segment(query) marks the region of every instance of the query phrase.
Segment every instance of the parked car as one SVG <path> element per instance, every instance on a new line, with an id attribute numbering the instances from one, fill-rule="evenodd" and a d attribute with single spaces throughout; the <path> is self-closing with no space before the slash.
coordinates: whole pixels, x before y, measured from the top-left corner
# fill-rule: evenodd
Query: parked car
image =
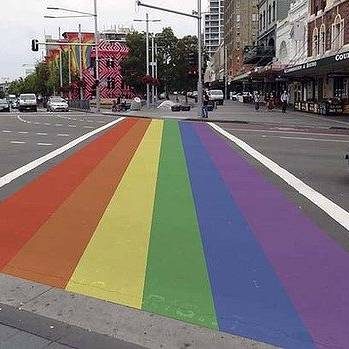
<path id="1" fill-rule="evenodd" d="M 54 96 L 50 97 L 47 103 L 47 111 L 55 112 L 58 111 L 68 112 L 69 110 L 69 106 L 67 101 L 61 97 L 59 96 Z"/>
<path id="2" fill-rule="evenodd" d="M 35 94 L 21 94 L 19 98 L 19 106 L 18 108 L 20 112 L 22 112 L 26 110 L 30 110 L 36 112 L 37 112 L 37 99 Z"/>
<path id="3" fill-rule="evenodd" d="M 209 90 L 208 92 L 209 100 L 221 105 L 223 105 L 224 99 L 224 95 L 222 90 Z"/>
<path id="4" fill-rule="evenodd" d="M 0 112 L 9 112 L 10 110 L 10 106 L 9 102 L 5 99 L 0 99 Z"/>

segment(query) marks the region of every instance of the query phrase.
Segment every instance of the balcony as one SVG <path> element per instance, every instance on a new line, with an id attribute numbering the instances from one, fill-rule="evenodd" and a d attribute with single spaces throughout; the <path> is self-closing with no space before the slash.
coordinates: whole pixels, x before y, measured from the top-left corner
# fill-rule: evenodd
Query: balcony
<path id="1" fill-rule="evenodd" d="M 275 48 L 272 46 L 246 46 L 244 49 L 244 63 L 247 64 L 255 64 L 261 66 L 262 66 L 272 61 L 272 60 L 275 56 Z"/>

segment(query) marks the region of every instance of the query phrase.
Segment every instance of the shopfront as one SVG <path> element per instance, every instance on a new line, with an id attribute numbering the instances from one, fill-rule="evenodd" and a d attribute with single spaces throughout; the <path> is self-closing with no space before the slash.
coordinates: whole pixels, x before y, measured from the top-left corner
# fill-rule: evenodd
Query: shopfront
<path id="1" fill-rule="evenodd" d="M 349 114 L 349 52 L 347 52 L 313 61 L 284 69 L 284 74 L 287 78 L 292 91 L 295 110 L 321 114 L 326 115 L 338 115 L 344 113 Z"/>

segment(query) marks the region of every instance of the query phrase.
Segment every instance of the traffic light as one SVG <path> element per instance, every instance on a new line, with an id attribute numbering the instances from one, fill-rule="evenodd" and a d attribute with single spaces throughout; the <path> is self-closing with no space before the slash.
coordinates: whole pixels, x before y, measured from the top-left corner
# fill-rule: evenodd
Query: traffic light
<path id="1" fill-rule="evenodd" d="M 33 39 L 32 42 L 32 51 L 36 52 L 39 51 L 39 41 L 35 39 Z"/>

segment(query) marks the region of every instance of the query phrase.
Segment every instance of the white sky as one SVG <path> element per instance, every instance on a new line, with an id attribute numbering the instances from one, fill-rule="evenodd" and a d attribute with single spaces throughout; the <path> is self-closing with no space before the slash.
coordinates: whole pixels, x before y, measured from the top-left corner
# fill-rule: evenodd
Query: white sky
<path id="1" fill-rule="evenodd" d="M 93 12 L 93 0 L 1 0 L 0 15 L 0 83 L 6 78 L 13 79 L 23 75 L 26 67 L 22 66 L 33 64 L 42 57 L 42 53 L 37 54 L 31 51 L 31 39 L 37 38 L 42 41 L 45 33 L 49 35 L 58 35 L 58 27 L 62 27 L 62 31 L 76 31 L 80 22 L 84 31 L 93 31 L 93 18 L 59 19 L 44 19 L 45 14 L 59 15 L 59 13 L 46 10 L 46 6 L 55 6 L 89 12 Z M 134 0 L 98 0 L 99 24 L 100 29 L 108 28 L 114 25 L 134 26 L 138 30 L 144 30 L 144 23 L 134 23 L 133 18 L 144 18 L 147 11 L 152 19 L 162 19 L 160 23 L 151 24 L 151 30 L 157 32 L 166 26 L 171 26 L 178 37 L 189 34 L 196 34 L 196 23 L 195 19 L 168 14 L 154 10 L 136 7 Z M 142 2 L 191 13 L 197 6 L 197 0 L 144 0 Z M 204 7 L 206 7 L 206 1 L 202 0 Z"/>

